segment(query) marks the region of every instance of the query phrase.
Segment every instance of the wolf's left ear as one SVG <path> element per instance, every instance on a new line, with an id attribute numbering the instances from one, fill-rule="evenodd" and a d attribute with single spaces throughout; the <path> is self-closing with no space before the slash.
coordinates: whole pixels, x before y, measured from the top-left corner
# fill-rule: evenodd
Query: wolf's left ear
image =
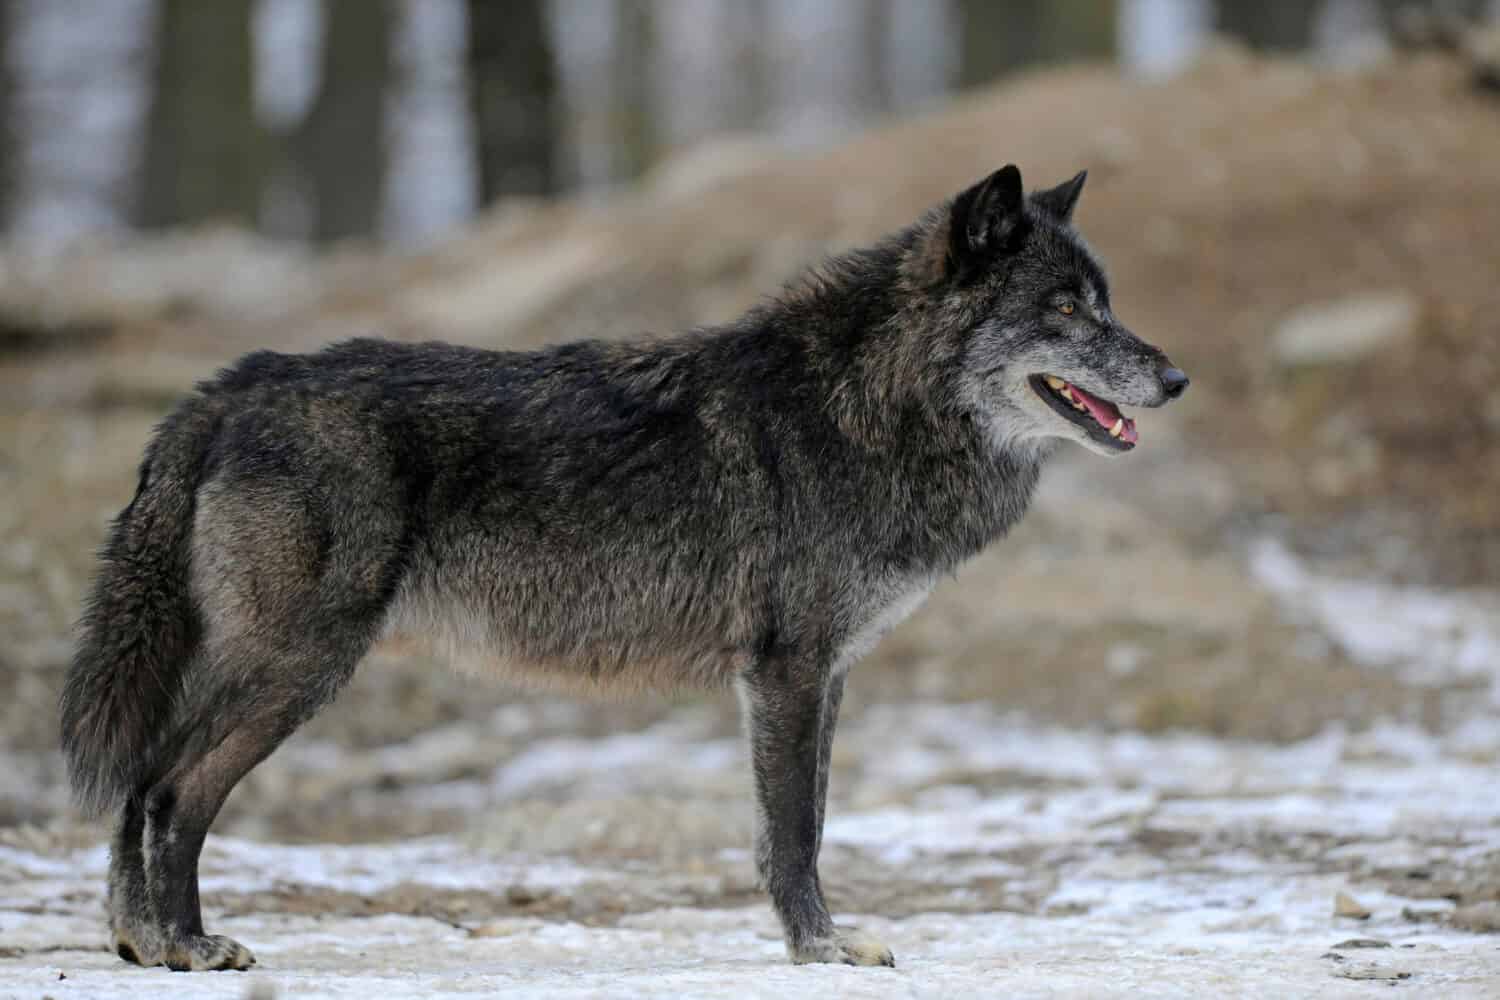
<path id="1" fill-rule="evenodd" d="M 1087 177 L 1087 171 L 1083 170 L 1067 181 L 1053 188 L 1036 192 L 1031 195 L 1032 202 L 1063 222 L 1070 222 L 1071 218 Z"/>
<path id="2" fill-rule="evenodd" d="M 1021 176 L 1018 168 L 1010 163 L 984 180 L 959 194 L 952 204 L 949 231 L 949 260 L 956 269 L 962 270 L 979 259 L 1007 248 L 1020 228 L 1023 217 L 1023 196 Z"/>

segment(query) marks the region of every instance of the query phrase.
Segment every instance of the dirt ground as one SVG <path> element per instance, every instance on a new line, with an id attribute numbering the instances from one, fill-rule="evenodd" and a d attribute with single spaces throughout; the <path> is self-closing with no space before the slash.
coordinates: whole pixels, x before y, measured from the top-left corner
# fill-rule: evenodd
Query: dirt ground
<path id="1" fill-rule="evenodd" d="M 70 812 L 56 749 L 55 699 L 69 651 L 68 631 L 105 521 L 126 501 L 148 429 L 191 380 L 250 347 L 304 348 L 354 332 L 521 347 L 569 336 L 678 328 L 727 318 L 821 253 L 876 236 L 996 165 L 1014 159 L 1035 185 L 1091 169 L 1079 222 L 1110 266 L 1118 312 L 1194 376 L 1183 404 L 1141 418 L 1142 447 L 1114 462 L 1070 451 L 1049 468 L 1033 511 L 1013 536 L 965 568 L 856 670 L 837 751 L 824 878 L 835 908 L 894 947 L 897 972 L 783 967 L 769 910 L 750 882 L 746 778 L 731 699 L 704 696 L 592 704 L 476 683 L 409 647 L 380 648 L 341 699 L 236 790 L 209 844 L 203 891 L 209 922 L 257 950 L 263 967 L 245 976 L 172 978 L 174 993 L 212 995 L 264 986 L 292 995 L 720 993 L 1109 995 L 1116 993 L 1342 995 L 1390 984 L 1479 997 L 1500 981 L 1500 588 L 1500 354 L 1500 105 L 1440 57 L 1404 59 L 1346 75 L 1221 50 L 1182 80 L 1150 85 L 1083 68 L 1028 77 L 820 154 L 795 158 L 743 143 L 687 155 L 634 189 L 596 201 L 509 205 L 442 246 L 400 257 L 347 248 L 318 259 L 221 230 L 90 248 L 47 262 L 0 253 L 0 908 L 0 996 L 103 996 L 164 989 L 166 973 L 128 969 L 103 950 L 101 829 Z M 1387 339 L 1313 362 L 1286 347 L 1288 318 L 1310 307 L 1397 298 L 1407 319 Z M 1373 911 L 1366 921 L 1333 916 L 1338 891 Z"/>

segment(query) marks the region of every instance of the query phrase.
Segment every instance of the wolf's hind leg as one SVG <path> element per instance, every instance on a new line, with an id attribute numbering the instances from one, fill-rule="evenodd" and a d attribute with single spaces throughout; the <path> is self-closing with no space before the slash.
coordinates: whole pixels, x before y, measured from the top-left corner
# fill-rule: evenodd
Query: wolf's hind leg
<path id="1" fill-rule="evenodd" d="M 200 907 L 197 863 L 209 828 L 234 786 L 339 692 L 373 642 L 400 574 L 404 523 L 383 500 L 383 485 L 376 473 L 342 465 L 329 471 L 313 504 L 278 480 L 263 480 L 231 469 L 200 490 L 194 541 L 194 581 L 206 635 L 174 713 L 174 730 L 162 743 L 171 756 L 158 762 L 158 778 L 145 797 L 144 869 L 149 911 L 163 943 L 159 961 L 175 970 L 244 969 L 255 961 L 248 949 L 228 938 L 205 934 Z M 328 456 L 314 448 L 299 454 L 304 467 L 317 468 Z M 295 451 L 295 435 L 283 444 Z"/>
<path id="2" fill-rule="evenodd" d="M 209 751 L 164 779 L 148 794 L 145 857 L 147 893 L 161 947 L 152 964 L 164 964 L 177 971 L 208 969 L 245 969 L 255 961 L 250 951 L 231 939 L 204 934 L 198 887 L 198 859 L 210 825 L 235 782 L 272 751 L 279 740 L 255 740 L 256 734 L 243 723 Z"/>
<path id="3" fill-rule="evenodd" d="M 757 664 L 741 681 L 741 693 L 747 714 L 757 799 L 756 859 L 758 871 L 780 919 L 789 956 L 796 963 L 830 962 L 857 965 L 895 965 L 891 952 L 876 940 L 855 930 L 835 928 L 824 899 L 817 868 L 826 781 L 826 762 L 842 689 L 818 663 L 776 657 Z"/>
<path id="4" fill-rule="evenodd" d="M 182 754 L 146 796 L 144 852 L 147 896 L 163 945 L 159 961 L 174 970 L 245 969 L 255 961 L 249 950 L 230 938 L 205 934 L 199 898 L 198 861 L 208 830 L 234 785 L 337 694 L 371 644 L 381 610 L 374 604 L 353 608 L 346 604 L 332 614 L 321 614 L 291 634 L 284 632 L 274 640 L 261 636 L 241 635 L 210 650 L 214 663 L 207 671 L 220 685 L 202 694 L 188 717 L 198 720 L 193 732 L 180 745 L 191 750 Z M 294 641 L 303 644 L 294 650 L 288 648 Z"/>
<path id="5" fill-rule="evenodd" d="M 147 966 L 160 964 L 164 943 L 154 921 L 147 892 L 142 843 L 145 821 L 143 805 L 138 796 L 132 796 L 125 804 L 117 820 L 110 851 L 107 905 L 113 948 L 120 957 L 128 961 Z"/>

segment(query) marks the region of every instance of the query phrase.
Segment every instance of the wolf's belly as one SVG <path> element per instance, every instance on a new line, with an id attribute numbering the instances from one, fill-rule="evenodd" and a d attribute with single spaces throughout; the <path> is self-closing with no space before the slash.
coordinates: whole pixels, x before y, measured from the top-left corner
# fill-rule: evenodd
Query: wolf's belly
<path id="1" fill-rule="evenodd" d="M 410 580 L 399 589 L 386 614 L 380 638 L 390 642 L 419 645 L 439 653 L 463 671 L 577 690 L 669 690 L 725 686 L 751 662 L 747 623 L 737 628 L 729 603 L 714 607 L 708 594 L 688 607 L 666 607 L 649 593 L 612 593 L 609 587 L 569 589 L 560 593 L 535 585 L 490 590 Z"/>

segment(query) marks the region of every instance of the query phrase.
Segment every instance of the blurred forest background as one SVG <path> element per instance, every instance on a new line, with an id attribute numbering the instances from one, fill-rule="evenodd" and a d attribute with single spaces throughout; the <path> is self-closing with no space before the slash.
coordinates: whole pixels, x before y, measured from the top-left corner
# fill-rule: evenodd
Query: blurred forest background
<path id="1" fill-rule="evenodd" d="M 1215 33 L 1257 49 L 1299 51 L 1338 65 L 1370 60 L 1396 42 L 1500 9 L 1490 0 L 843 0 L 255 0 L 0 0 L 0 220 L 17 241 L 41 250 L 92 232 L 229 220 L 278 238 L 317 241 L 370 237 L 398 243 L 427 242 L 497 199 L 599 189 L 635 179 L 663 158 L 714 135 L 754 134 L 791 148 L 821 147 L 882 119 L 937 105 L 945 96 L 1044 62 L 1115 60 L 1131 74 L 1166 75 L 1185 67 Z"/>

